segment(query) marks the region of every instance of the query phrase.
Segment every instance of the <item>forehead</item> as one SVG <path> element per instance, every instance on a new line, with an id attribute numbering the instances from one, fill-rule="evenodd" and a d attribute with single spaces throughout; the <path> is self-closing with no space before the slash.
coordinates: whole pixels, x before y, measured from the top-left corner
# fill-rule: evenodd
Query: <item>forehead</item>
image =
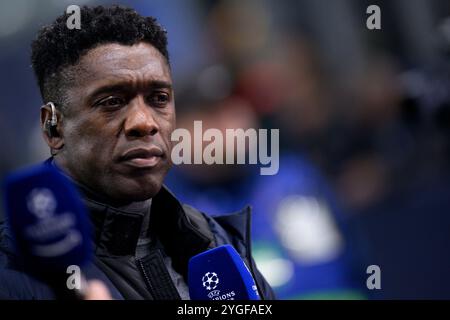
<path id="1" fill-rule="evenodd" d="M 78 82 L 85 85 L 101 82 L 108 82 L 112 80 L 143 80 L 147 81 L 156 80 L 170 81 L 170 69 L 165 58 L 156 48 L 149 44 L 141 41 L 140 43 L 130 46 L 112 43 L 101 45 L 89 51 L 82 56 L 76 67 Z"/>

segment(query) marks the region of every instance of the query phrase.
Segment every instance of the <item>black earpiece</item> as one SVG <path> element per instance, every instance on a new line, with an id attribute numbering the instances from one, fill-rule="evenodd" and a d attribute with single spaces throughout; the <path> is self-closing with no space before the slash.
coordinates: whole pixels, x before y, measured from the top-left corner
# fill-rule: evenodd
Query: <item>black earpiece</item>
<path id="1" fill-rule="evenodd" d="M 46 121 L 46 123 L 45 125 L 47 134 L 50 138 L 58 136 L 57 128 L 58 118 L 57 120 L 56 109 L 54 103 L 50 102 L 49 101 L 46 105 L 50 106 L 51 108 L 51 119 Z"/>

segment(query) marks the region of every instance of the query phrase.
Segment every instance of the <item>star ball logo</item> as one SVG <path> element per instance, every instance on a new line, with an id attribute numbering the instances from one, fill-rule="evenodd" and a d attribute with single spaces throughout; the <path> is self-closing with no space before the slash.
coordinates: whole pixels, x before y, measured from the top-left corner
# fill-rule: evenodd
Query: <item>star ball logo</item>
<path id="1" fill-rule="evenodd" d="M 209 291 L 207 295 L 209 299 L 214 300 L 234 300 L 236 295 L 235 291 L 228 292 L 224 293 L 222 293 L 222 295 L 220 290 L 216 289 L 218 286 L 220 281 L 218 276 L 217 273 L 213 272 L 206 272 L 204 276 L 202 278 L 202 284 L 204 288 L 208 291 Z"/>
<path id="2" fill-rule="evenodd" d="M 78 246 L 84 241 L 80 231 L 76 229 L 77 217 L 73 212 L 62 212 L 56 215 L 56 210 L 58 206 L 57 198 L 51 189 L 43 188 L 36 188 L 31 191 L 27 197 L 27 207 L 31 214 L 36 217 L 36 221 L 26 226 L 23 231 L 23 236 L 30 244 L 30 252 L 35 256 L 48 258 L 61 256 L 66 254 Z"/>
<path id="3" fill-rule="evenodd" d="M 27 205 L 30 212 L 40 219 L 44 219 L 52 216 L 53 215 L 57 205 L 56 200 L 51 190 L 44 188 L 39 189 L 33 189 L 28 197 Z"/>
<path id="4" fill-rule="evenodd" d="M 218 275 L 214 272 L 207 272 L 202 278 L 203 287 L 204 287 L 209 291 L 217 288 L 219 281 Z"/>

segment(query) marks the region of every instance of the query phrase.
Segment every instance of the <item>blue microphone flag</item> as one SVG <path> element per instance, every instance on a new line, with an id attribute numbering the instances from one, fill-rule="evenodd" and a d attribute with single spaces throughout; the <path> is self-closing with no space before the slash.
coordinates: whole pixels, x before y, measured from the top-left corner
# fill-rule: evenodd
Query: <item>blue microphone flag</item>
<path id="1" fill-rule="evenodd" d="M 224 245 L 199 254 L 191 258 L 189 262 L 188 280 L 190 296 L 191 300 L 260 300 L 257 287 L 249 270 L 242 259 L 232 245 Z"/>
<path id="2" fill-rule="evenodd" d="M 5 196 L 6 214 L 18 252 L 22 255 L 26 264 L 28 271 L 37 275 L 65 274 L 67 267 L 71 265 L 84 266 L 90 259 L 92 251 L 90 239 L 91 235 L 90 225 L 86 210 L 76 189 L 72 182 L 55 168 L 48 165 L 38 165 L 12 173 L 5 179 Z"/>

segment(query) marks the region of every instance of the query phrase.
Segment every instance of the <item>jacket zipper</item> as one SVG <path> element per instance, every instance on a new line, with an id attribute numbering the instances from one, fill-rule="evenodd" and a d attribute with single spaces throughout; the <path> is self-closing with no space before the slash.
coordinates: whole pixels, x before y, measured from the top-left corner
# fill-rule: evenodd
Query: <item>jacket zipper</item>
<path id="1" fill-rule="evenodd" d="M 144 276 L 145 281 L 147 285 L 148 290 L 149 290 L 152 297 L 154 300 L 154 289 L 147 274 L 145 270 L 145 268 L 141 260 L 137 259 L 136 260 L 136 261 L 141 271 Z"/>

